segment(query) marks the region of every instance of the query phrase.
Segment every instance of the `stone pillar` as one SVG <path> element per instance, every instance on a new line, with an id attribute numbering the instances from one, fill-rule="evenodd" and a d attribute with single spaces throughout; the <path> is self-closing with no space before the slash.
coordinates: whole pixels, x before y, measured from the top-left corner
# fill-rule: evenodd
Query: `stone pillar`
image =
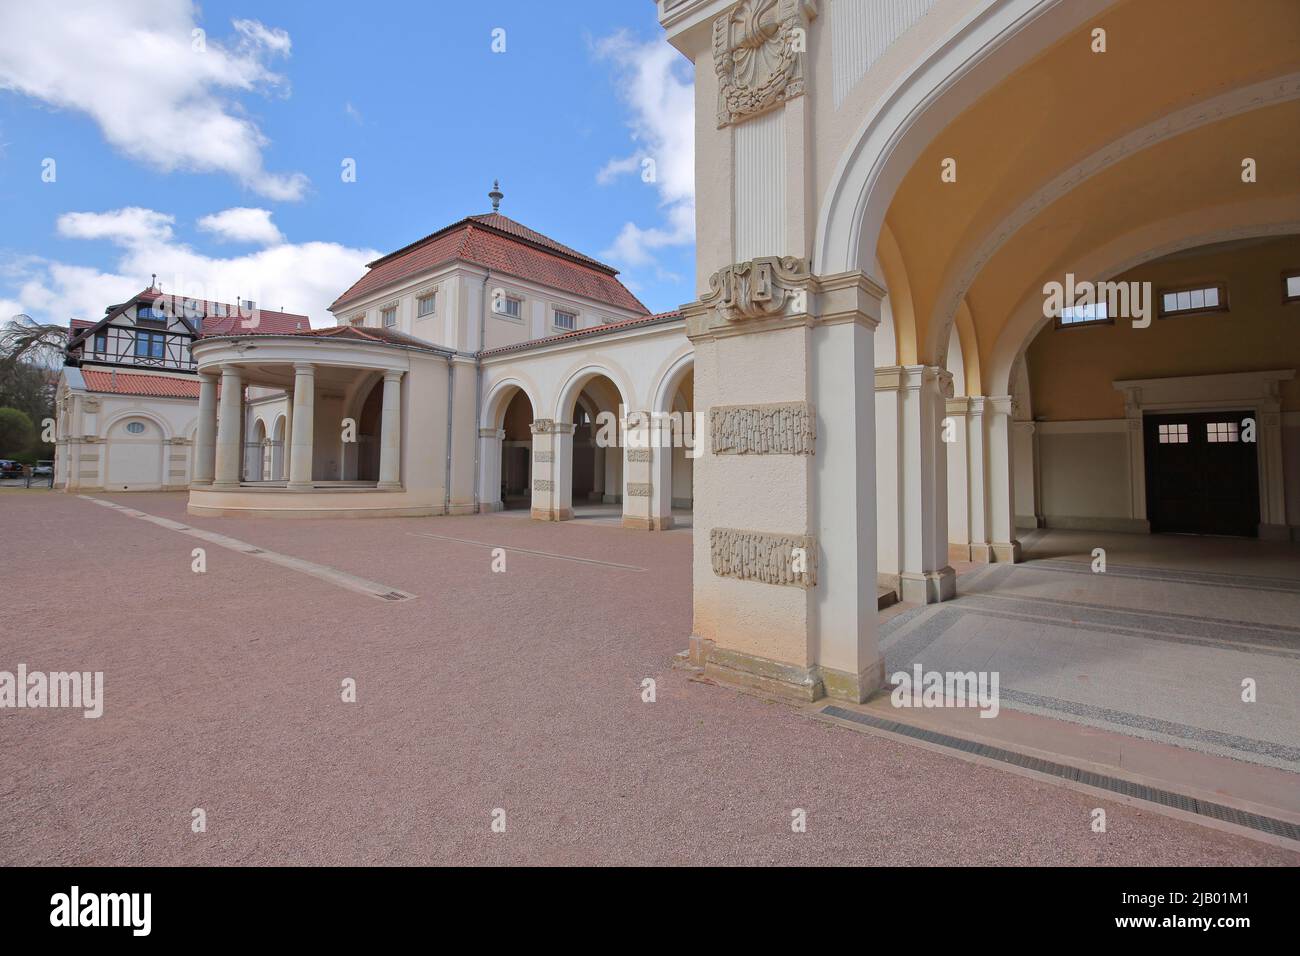
<path id="1" fill-rule="evenodd" d="M 651 495 L 649 499 L 650 530 L 661 530 L 673 527 L 673 478 L 674 460 L 679 448 L 685 445 L 685 431 L 691 412 L 681 412 L 681 432 L 674 436 L 672 413 L 664 412 L 654 424 L 651 461 Z"/>
<path id="2" fill-rule="evenodd" d="M 623 450 L 624 470 L 623 527 L 640 530 L 661 530 L 671 526 L 671 507 L 666 515 L 656 515 L 654 506 L 657 474 L 654 465 L 656 456 L 671 455 L 671 448 L 657 448 L 661 438 L 657 423 L 649 411 L 626 412 L 624 432 L 626 445 Z M 671 472 L 669 472 L 669 491 L 671 487 Z"/>
<path id="3" fill-rule="evenodd" d="M 573 423 L 558 423 L 551 419 L 537 419 L 530 426 L 533 436 L 532 496 L 531 517 L 538 520 L 554 521 L 567 520 L 573 517 L 571 502 L 572 446 L 574 427 Z"/>
<path id="4" fill-rule="evenodd" d="M 314 413 L 315 399 L 314 366 L 309 363 L 295 363 L 295 383 L 293 393 L 292 422 L 288 489 L 298 491 L 310 491 L 313 487 L 314 444 Z"/>
<path id="5" fill-rule="evenodd" d="M 401 398 L 402 372 L 394 370 L 384 372 L 381 420 L 381 437 L 378 490 L 401 490 L 402 425 Z"/>
<path id="6" fill-rule="evenodd" d="M 948 548 L 949 561 L 971 562 L 970 504 L 969 477 L 970 468 L 969 417 L 972 400 L 968 395 L 946 399 L 942 437 L 946 444 L 947 468 Z"/>
<path id="7" fill-rule="evenodd" d="M 943 439 L 946 395 L 951 389 L 951 376 L 946 370 L 931 366 L 880 367 L 874 370 L 875 418 L 882 431 L 877 446 L 882 454 L 876 513 L 882 527 L 897 539 L 882 538 L 877 547 L 883 577 L 897 576 L 901 599 L 913 603 L 934 603 L 951 598 L 955 593 L 955 574 L 948 564 L 947 475 L 946 444 Z"/>
<path id="8" fill-rule="evenodd" d="M 488 513 L 502 510 L 504 506 L 501 495 L 501 468 L 505 429 L 488 428 L 479 428 L 480 493 L 479 513 Z"/>
<path id="9" fill-rule="evenodd" d="M 217 377 L 207 373 L 198 373 L 200 387 L 198 420 L 194 451 L 193 486 L 211 486 L 215 477 L 215 448 L 217 425 Z"/>
<path id="10" fill-rule="evenodd" d="M 815 278 L 802 259 L 765 257 L 723 268 L 710 279 L 711 294 L 684 309 L 689 336 L 695 344 L 695 398 L 709 417 L 709 448 L 695 463 L 694 623 L 690 659 L 712 676 L 811 701 L 825 695 L 860 702 L 883 684 L 884 667 L 877 643 L 875 504 L 874 334 L 884 291 L 859 272 Z"/>
<path id="11" fill-rule="evenodd" d="M 1018 562 L 1020 558 L 1020 545 L 1016 536 L 1015 517 L 1014 463 L 1013 456 L 1014 400 L 1008 395 L 988 399 L 988 516 L 993 560 L 1000 562 Z"/>
<path id="12" fill-rule="evenodd" d="M 221 384 L 220 405 L 215 446 L 215 473 L 213 488 L 220 490 L 233 490 L 239 487 L 241 474 L 242 412 L 242 395 L 243 387 L 240 369 L 233 365 L 222 365 L 221 370 Z"/>

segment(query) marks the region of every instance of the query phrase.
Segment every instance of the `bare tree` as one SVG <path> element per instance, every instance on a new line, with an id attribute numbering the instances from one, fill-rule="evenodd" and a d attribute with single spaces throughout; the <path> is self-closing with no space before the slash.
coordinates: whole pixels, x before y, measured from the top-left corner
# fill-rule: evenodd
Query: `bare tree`
<path id="1" fill-rule="evenodd" d="M 64 355 L 70 331 L 66 326 L 39 323 L 28 315 L 20 314 L 8 321 L 0 332 L 0 361 L 9 362 L 24 361 L 46 366 L 55 366 L 60 363 Z"/>

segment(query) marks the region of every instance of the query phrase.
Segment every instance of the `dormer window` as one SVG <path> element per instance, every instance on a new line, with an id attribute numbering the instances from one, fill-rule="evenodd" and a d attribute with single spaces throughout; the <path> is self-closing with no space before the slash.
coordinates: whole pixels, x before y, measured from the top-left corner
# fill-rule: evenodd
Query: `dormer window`
<path id="1" fill-rule="evenodd" d="M 160 308 L 156 308 L 152 306 L 142 305 L 137 307 L 136 316 L 137 322 L 144 321 L 165 323 L 167 320 L 167 316 Z"/>

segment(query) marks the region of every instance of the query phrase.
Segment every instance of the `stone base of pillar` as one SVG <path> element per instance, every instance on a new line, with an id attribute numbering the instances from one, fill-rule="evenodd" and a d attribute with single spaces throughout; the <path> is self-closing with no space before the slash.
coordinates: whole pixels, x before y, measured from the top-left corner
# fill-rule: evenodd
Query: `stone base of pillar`
<path id="1" fill-rule="evenodd" d="M 1009 543 L 994 542 L 991 546 L 995 561 L 1001 563 L 1019 563 L 1021 559 L 1021 543 L 1017 540 Z"/>
<path id="2" fill-rule="evenodd" d="M 858 703 L 864 702 L 885 685 L 885 663 L 881 658 L 859 675 L 816 666 L 808 667 L 775 661 L 736 651 L 718 648 L 714 642 L 691 635 L 687 659 L 692 666 L 702 669 L 705 675 L 717 681 L 760 691 L 774 696 L 811 703 L 826 697 Z"/>
<path id="3" fill-rule="evenodd" d="M 902 601 L 906 603 L 924 604 L 937 603 L 952 599 L 955 595 L 955 572 L 950 566 L 937 571 L 929 572 L 904 572 L 900 574 L 900 596 Z"/>
<path id="4" fill-rule="evenodd" d="M 501 501 L 493 502 L 480 502 L 478 507 L 479 513 L 494 513 L 504 510 L 504 503 Z"/>
<path id="5" fill-rule="evenodd" d="M 574 516 L 572 509 L 543 509 L 533 508 L 531 511 L 531 516 L 534 520 L 549 521 L 561 521 L 572 520 Z"/>
<path id="6" fill-rule="evenodd" d="M 950 542 L 948 546 L 948 557 L 950 562 L 954 562 L 968 563 L 973 561 L 970 545 Z"/>
<path id="7" fill-rule="evenodd" d="M 1290 540 L 1290 534 L 1291 530 L 1289 525 L 1281 524 L 1268 524 L 1260 523 L 1258 530 L 1258 537 L 1262 540 L 1278 540 L 1285 541 Z"/>
<path id="8" fill-rule="evenodd" d="M 997 559 L 991 545 L 984 543 L 972 543 L 969 547 L 970 556 L 969 560 L 974 563 L 984 564 L 995 563 Z"/>
<path id="9" fill-rule="evenodd" d="M 601 500 L 603 504 L 622 504 L 622 496 L 618 495 L 604 494 Z"/>
<path id="10" fill-rule="evenodd" d="M 401 483 L 396 481 L 390 482 L 384 482 L 382 481 L 377 483 L 377 490 L 382 491 L 401 491 L 402 487 Z"/>
<path id="11" fill-rule="evenodd" d="M 210 487 L 213 491 L 238 491 L 240 487 L 239 481 L 233 482 L 228 482 L 214 481 Z"/>
<path id="12" fill-rule="evenodd" d="M 212 481 L 208 480 L 193 480 L 190 484 L 190 488 L 202 488 L 206 489 L 212 487 Z"/>
<path id="13" fill-rule="evenodd" d="M 667 530 L 673 528 L 673 520 L 672 516 L 645 517 L 624 515 L 622 519 L 622 527 L 634 530 L 656 531 Z"/>

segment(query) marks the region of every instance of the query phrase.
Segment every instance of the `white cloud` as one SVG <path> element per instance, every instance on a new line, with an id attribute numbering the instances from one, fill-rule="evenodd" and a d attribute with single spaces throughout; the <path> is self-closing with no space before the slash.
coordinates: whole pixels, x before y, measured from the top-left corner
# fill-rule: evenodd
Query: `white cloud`
<path id="1" fill-rule="evenodd" d="M 268 69 L 267 60 L 290 53 L 289 34 L 252 20 L 234 20 L 235 39 L 226 45 L 198 31 L 192 0 L 141 0 L 110 4 L 92 0 L 60 0 L 56 11 L 41 3 L 6 3 L 0 39 L 0 88 L 26 94 L 53 106 L 85 112 L 98 124 L 107 142 L 131 158 L 161 170 L 228 173 L 249 189 L 272 200 L 300 200 L 309 182 L 302 173 L 276 174 L 264 169 L 263 151 L 269 141 L 233 97 L 241 93 L 288 90 L 284 78 Z"/>
<path id="2" fill-rule="evenodd" d="M 676 50 L 662 38 L 641 44 L 623 30 L 598 42 L 595 47 L 597 57 L 614 63 L 618 71 L 618 92 L 631 113 L 629 121 L 631 136 L 640 148 L 630 157 L 610 159 L 596 176 L 602 186 L 622 175 L 643 172 L 643 159 L 653 160 L 654 184 L 657 188 L 664 217 L 662 224 L 645 227 L 632 222 L 625 223 L 611 247 L 600 254 L 618 263 L 633 266 L 648 266 L 656 261 L 656 251 L 673 246 L 687 245 L 694 241 L 695 213 L 694 184 L 694 88 L 688 65 Z"/>
<path id="3" fill-rule="evenodd" d="M 198 219 L 199 228 L 215 235 L 224 241 L 252 243 L 260 245 L 275 245 L 284 241 L 284 236 L 271 221 L 271 211 L 259 208 L 235 207 Z"/>
<path id="4" fill-rule="evenodd" d="M 173 238 L 174 217 L 154 210 L 130 207 L 101 213 L 73 212 L 59 217 L 57 230 L 63 237 L 109 241 L 118 247 L 118 257 L 112 272 L 28 256 L 0 263 L 0 286 L 6 287 L 0 301 L 0 318 L 22 311 L 42 321 L 64 323 L 71 317 L 98 319 L 106 306 L 118 303 L 148 287 L 151 274 L 156 273 L 163 291 L 194 298 L 231 302 L 239 298 L 255 300 L 263 309 L 305 313 L 319 326 L 334 324 L 326 308 L 348 284 L 363 274 L 366 263 L 382 255 L 378 250 L 353 248 L 330 242 L 284 243 L 226 259 L 209 256 Z"/>

